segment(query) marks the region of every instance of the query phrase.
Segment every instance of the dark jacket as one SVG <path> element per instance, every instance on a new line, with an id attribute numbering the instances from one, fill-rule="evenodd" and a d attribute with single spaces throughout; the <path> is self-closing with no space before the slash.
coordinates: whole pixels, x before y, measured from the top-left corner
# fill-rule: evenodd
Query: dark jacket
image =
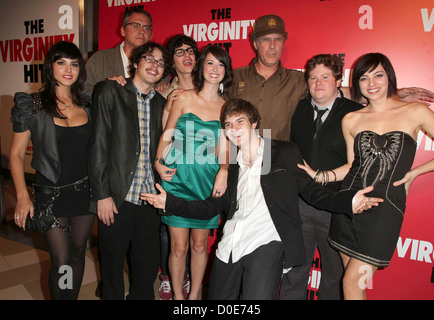
<path id="1" fill-rule="evenodd" d="M 298 193 L 308 202 L 332 211 L 346 214 L 352 218 L 352 198 L 356 192 L 346 192 L 332 193 L 313 181 L 310 176 L 297 167 L 297 163 L 302 163 L 300 152 L 295 144 L 282 141 L 265 139 L 264 157 L 260 183 L 273 222 L 284 246 L 285 258 L 285 268 L 303 264 L 306 259 L 298 203 Z M 189 201 L 167 194 L 165 214 L 171 214 L 191 218 L 208 219 L 223 212 L 223 221 L 230 220 L 233 216 L 237 209 L 237 191 L 239 164 L 230 164 L 228 171 L 228 188 L 224 195 L 219 198 L 210 197 L 202 201 Z M 272 156 L 266 157 L 265 153 L 270 150 Z M 271 159 L 271 165 L 267 162 Z"/>
<path id="2" fill-rule="evenodd" d="M 55 126 L 53 118 L 42 109 L 34 104 L 33 96 L 40 101 L 40 93 L 30 95 L 22 92 L 16 92 L 14 99 L 15 104 L 11 111 L 11 120 L 13 124 L 13 132 L 22 132 L 30 130 L 31 134 L 31 139 L 33 147 L 33 155 L 31 165 L 35 170 L 51 182 L 56 183 L 60 175 L 61 166 L 59 158 Z M 88 115 L 89 120 L 91 119 L 90 100 L 89 96 L 82 96 L 86 102 L 84 108 Z"/>
<path id="3" fill-rule="evenodd" d="M 140 153 L 140 147 L 139 124 L 136 93 L 131 77 L 124 86 L 119 85 L 116 81 L 108 80 L 100 82 L 94 87 L 92 114 L 94 125 L 94 134 L 91 140 L 89 155 L 89 173 L 91 189 L 91 212 L 96 212 L 96 201 L 111 197 L 118 208 L 127 194 L 133 179 Z M 162 119 L 163 111 L 166 101 L 157 91 L 150 103 L 150 154 L 152 161 L 155 157 L 162 131 Z M 154 178 L 158 180 L 158 174 L 154 168 Z"/>
<path id="4" fill-rule="evenodd" d="M 300 101 L 292 119 L 291 134 L 290 141 L 296 143 L 301 153 L 303 158 L 312 169 L 317 170 L 331 170 L 339 167 L 347 163 L 347 158 L 346 145 L 341 126 L 342 119 L 346 114 L 363 108 L 363 106 L 351 100 L 344 98 L 341 92 L 342 98 L 336 99 L 331 110 L 324 123 L 320 128 L 316 138 L 314 138 L 315 133 L 314 122 L 314 111 L 311 102 L 311 95 Z M 329 183 L 328 187 L 338 191 L 340 183 Z"/>

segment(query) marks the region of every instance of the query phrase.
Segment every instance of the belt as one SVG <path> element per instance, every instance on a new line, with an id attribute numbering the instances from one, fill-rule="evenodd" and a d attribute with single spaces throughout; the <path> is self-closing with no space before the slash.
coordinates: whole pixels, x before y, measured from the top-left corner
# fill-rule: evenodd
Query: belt
<path id="1" fill-rule="evenodd" d="M 79 191 L 88 187 L 88 178 L 86 175 L 86 177 L 73 183 L 67 185 L 61 186 L 51 186 L 33 185 L 34 191 L 35 193 L 46 194 L 51 194 L 55 193 L 58 195 L 62 191 L 67 191 L 72 190 Z"/>

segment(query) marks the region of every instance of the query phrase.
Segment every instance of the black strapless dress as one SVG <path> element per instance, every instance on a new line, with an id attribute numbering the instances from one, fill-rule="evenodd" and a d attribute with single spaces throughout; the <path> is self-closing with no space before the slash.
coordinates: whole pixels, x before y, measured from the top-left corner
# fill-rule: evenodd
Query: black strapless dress
<path id="1" fill-rule="evenodd" d="M 374 190 L 366 196 L 383 198 L 384 202 L 378 206 L 355 216 L 351 220 L 345 215 L 333 214 L 330 230 L 329 239 L 331 246 L 349 256 L 378 267 L 387 267 L 393 255 L 400 232 L 404 216 L 406 201 L 405 185 L 394 187 L 393 182 L 402 179 L 411 168 L 415 155 L 417 145 L 413 138 L 407 133 L 395 131 L 380 135 L 371 131 L 362 131 L 355 137 L 354 146 L 355 159 L 349 172 L 342 183 L 341 190 L 359 190 L 369 186 L 374 186 Z"/>

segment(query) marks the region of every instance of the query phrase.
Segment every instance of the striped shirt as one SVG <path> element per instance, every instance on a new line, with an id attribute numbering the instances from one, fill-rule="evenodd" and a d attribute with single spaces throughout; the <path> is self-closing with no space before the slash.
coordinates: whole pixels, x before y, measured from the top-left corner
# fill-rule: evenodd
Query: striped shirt
<path id="1" fill-rule="evenodd" d="M 152 162 L 150 158 L 150 132 L 149 128 L 150 114 L 150 101 L 156 93 L 153 87 L 147 96 L 143 97 L 135 86 L 136 93 L 139 124 L 140 140 L 140 153 L 132 183 L 125 199 L 125 200 L 134 204 L 140 205 L 142 202 L 140 199 L 140 192 L 152 193 L 156 193 L 154 186 L 154 178 L 152 168 Z"/>

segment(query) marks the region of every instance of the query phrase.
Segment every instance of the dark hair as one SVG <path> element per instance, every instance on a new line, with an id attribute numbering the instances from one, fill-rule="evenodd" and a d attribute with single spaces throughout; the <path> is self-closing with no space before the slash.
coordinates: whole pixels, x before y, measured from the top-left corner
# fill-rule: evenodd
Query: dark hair
<path id="1" fill-rule="evenodd" d="M 44 61 L 42 73 L 42 88 L 41 97 L 43 102 L 42 104 L 46 112 L 53 117 L 65 118 L 58 108 L 57 105 L 56 86 L 58 86 L 57 80 L 55 78 L 53 72 L 53 64 L 58 60 L 63 58 L 74 59 L 78 60 L 79 64 L 79 74 L 77 80 L 71 85 L 72 102 L 77 106 L 84 106 L 87 102 L 81 93 L 82 93 L 86 76 L 85 62 L 81 53 L 77 46 L 73 43 L 64 41 L 60 41 L 53 45 L 48 51 Z"/>
<path id="2" fill-rule="evenodd" d="M 153 24 L 152 17 L 150 13 L 141 8 L 137 7 L 133 7 L 133 8 L 126 10 L 123 17 L 123 21 L 122 25 L 124 28 L 129 21 L 129 18 L 132 14 L 137 13 L 142 14 L 148 17 L 151 23 L 151 27 Z"/>
<path id="3" fill-rule="evenodd" d="M 149 42 L 147 43 L 142 45 L 134 49 L 131 54 L 130 59 L 130 64 L 129 69 L 131 77 L 134 77 L 136 70 L 135 64 L 139 65 L 139 63 L 142 58 L 142 56 L 151 53 L 156 49 L 158 49 L 162 52 L 163 59 L 165 62 L 165 66 L 163 74 L 162 79 L 166 77 L 168 73 L 168 56 L 167 49 L 163 46 L 154 42 Z"/>
<path id="4" fill-rule="evenodd" d="M 184 44 L 189 46 L 193 48 L 196 57 L 198 54 L 198 47 L 196 41 L 192 38 L 183 34 L 178 34 L 169 38 L 166 45 L 169 54 L 168 65 L 169 72 L 174 75 L 176 74 L 176 71 L 174 67 L 174 59 L 175 49 L 182 47 Z"/>
<path id="5" fill-rule="evenodd" d="M 343 64 L 340 58 L 335 55 L 327 54 L 319 54 L 314 56 L 307 62 L 304 75 L 306 82 L 307 82 L 310 76 L 310 72 L 318 65 L 323 65 L 327 68 L 331 70 L 334 77 L 336 81 L 342 79 L 343 73 Z"/>
<path id="6" fill-rule="evenodd" d="M 260 123 L 261 117 L 257 108 L 248 101 L 240 99 L 231 99 L 224 104 L 221 110 L 220 121 L 223 128 L 224 128 L 224 124 L 227 118 L 231 116 L 241 115 L 242 114 L 246 115 L 248 119 L 251 124 L 256 123 L 256 129 L 260 129 Z"/>
<path id="7" fill-rule="evenodd" d="M 397 92 L 397 84 L 396 75 L 392 65 L 389 59 L 384 55 L 380 53 L 369 53 L 360 57 L 356 62 L 353 69 L 351 85 L 351 95 L 352 99 L 356 101 L 360 101 L 363 95 L 362 94 L 360 88 L 359 80 L 365 73 L 370 72 L 376 68 L 381 64 L 385 71 L 387 75 L 388 79 L 388 87 L 387 96 L 389 97 L 394 96 Z"/>
<path id="8" fill-rule="evenodd" d="M 207 55 L 211 54 L 220 62 L 224 65 L 225 69 L 225 74 L 223 80 L 220 82 L 223 84 L 224 90 L 222 94 L 219 90 L 219 94 L 223 97 L 232 83 L 233 77 L 233 72 L 231 58 L 225 49 L 219 46 L 215 45 L 208 45 L 203 48 L 197 61 L 192 73 L 193 77 L 193 83 L 195 88 L 198 92 L 202 90 L 205 81 L 203 73 L 205 60 Z"/>

